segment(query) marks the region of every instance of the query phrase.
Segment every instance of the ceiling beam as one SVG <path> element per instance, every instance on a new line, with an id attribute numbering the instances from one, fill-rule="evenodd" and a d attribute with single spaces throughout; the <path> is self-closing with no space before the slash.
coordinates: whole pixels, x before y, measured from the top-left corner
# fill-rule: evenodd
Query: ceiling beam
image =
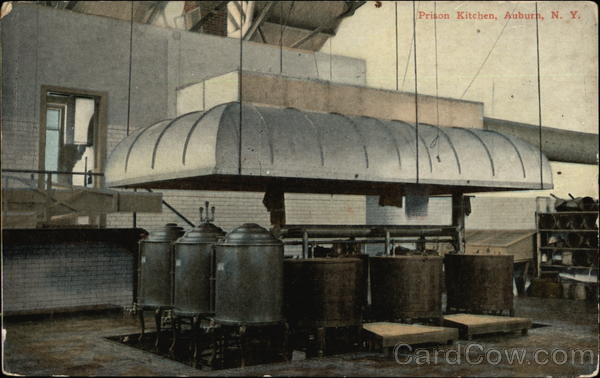
<path id="1" fill-rule="evenodd" d="M 160 11 L 164 9 L 169 1 L 155 1 L 150 7 L 146 17 L 145 18 L 143 22 L 148 24 L 152 23 Z"/>
<path id="2" fill-rule="evenodd" d="M 209 18 L 222 8 L 227 5 L 228 1 L 221 1 L 211 10 L 205 15 L 188 30 L 193 31 L 199 31 L 203 25 L 207 22 Z"/>
<path id="3" fill-rule="evenodd" d="M 321 25 L 315 29 L 305 36 L 293 43 L 290 47 L 292 48 L 296 48 L 300 46 L 312 38 L 317 35 L 323 30 L 332 26 L 336 22 L 341 20 L 344 18 L 352 16 L 359 7 L 363 5 L 367 1 L 349 1 L 345 3 L 348 5 L 346 10 L 337 16 L 333 19 Z"/>
<path id="4" fill-rule="evenodd" d="M 274 1 L 270 1 L 262 10 L 260 14 L 255 20 L 253 24 L 244 37 L 244 40 L 250 40 L 254 35 L 257 30 L 262 24 L 265 20 L 268 13 L 274 4 Z"/>
<path id="5" fill-rule="evenodd" d="M 259 36 L 260 36 L 263 43 L 268 43 L 262 30 L 260 26 L 256 29 L 258 29 Z"/>

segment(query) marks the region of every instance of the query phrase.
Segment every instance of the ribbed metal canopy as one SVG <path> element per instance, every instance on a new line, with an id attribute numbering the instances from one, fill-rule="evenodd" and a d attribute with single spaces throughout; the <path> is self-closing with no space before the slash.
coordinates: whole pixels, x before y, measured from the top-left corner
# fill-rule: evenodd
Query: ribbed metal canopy
<path id="1" fill-rule="evenodd" d="M 405 122 L 329 113 L 318 113 L 289 108 L 267 107 L 244 103 L 233 102 L 219 105 L 205 112 L 193 112 L 140 129 L 120 142 L 109 158 L 105 174 L 108 186 L 117 187 L 142 187 L 184 189 L 260 191 L 275 183 L 287 192 L 353 193 L 366 194 L 401 184 L 415 184 L 430 185 L 432 194 L 459 190 L 465 192 L 552 188 L 552 175 L 548 160 L 533 146 L 517 138 L 492 131 L 468 128 L 448 128 L 419 124 L 418 135 L 416 126 Z"/>

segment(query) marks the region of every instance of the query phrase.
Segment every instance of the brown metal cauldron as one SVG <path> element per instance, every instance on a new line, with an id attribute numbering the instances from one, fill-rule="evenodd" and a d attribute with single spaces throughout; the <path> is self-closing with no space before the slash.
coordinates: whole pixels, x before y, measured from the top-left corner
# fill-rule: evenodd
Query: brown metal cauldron
<path id="1" fill-rule="evenodd" d="M 513 312 L 513 255 L 469 255 L 447 254 L 444 259 L 446 288 L 447 294 L 447 312 L 500 313 L 507 310 L 511 315 Z"/>
<path id="2" fill-rule="evenodd" d="M 308 259 L 288 259 L 284 261 L 284 311 L 287 319 L 292 327 L 304 327 L 308 328 L 353 326 L 360 325 L 362 320 L 362 305 L 364 293 L 363 268 L 363 262 L 357 258 L 312 258 Z"/>
<path id="3" fill-rule="evenodd" d="M 438 256 L 381 256 L 370 258 L 370 273 L 372 314 L 375 320 L 387 321 L 415 319 L 440 319 L 442 314 L 442 305 L 441 294 L 443 257 Z"/>

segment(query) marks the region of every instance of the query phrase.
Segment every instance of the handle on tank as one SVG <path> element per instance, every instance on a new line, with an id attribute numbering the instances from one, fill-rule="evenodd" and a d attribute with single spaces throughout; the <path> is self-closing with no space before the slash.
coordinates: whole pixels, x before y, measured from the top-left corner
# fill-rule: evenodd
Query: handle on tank
<path id="1" fill-rule="evenodd" d="M 209 201 L 205 201 L 205 206 L 204 208 L 200 208 L 200 222 L 203 223 L 207 223 L 211 222 L 215 220 L 215 206 L 209 207 Z M 205 212 L 203 211 L 206 210 Z"/>

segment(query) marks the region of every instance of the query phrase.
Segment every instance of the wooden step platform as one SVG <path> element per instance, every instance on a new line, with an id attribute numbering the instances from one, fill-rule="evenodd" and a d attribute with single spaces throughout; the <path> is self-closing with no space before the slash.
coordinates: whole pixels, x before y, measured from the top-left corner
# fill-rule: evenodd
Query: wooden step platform
<path id="1" fill-rule="evenodd" d="M 443 325 L 449 327 L 455 327 L 459 330 L 461 338 L 470 340 L 473 335 L 486 334 L 502 332 L 513 332 L 520 331 L 523 335 L 527 334 L 528 329 L 531 328 L 532 323 L 530 319 L 524 318 L 501 316 L 466 314 L 452 314 L 443 316 Z"/>
<path id="2" fill-rule="evenodd" d="M 367 323 L 363 324 L 364 334 L 370 350 L 383 349 L 387 355 L 390 353 L 393 347 L 399 344 L 405 344 L 409 345 L 427 343 L 436 343 L 451 344 L 454 340 L 458 339 L 458 330 L 454 328 L 431 326 L 384 322 L 377 322 L 375 323 Z"/>

